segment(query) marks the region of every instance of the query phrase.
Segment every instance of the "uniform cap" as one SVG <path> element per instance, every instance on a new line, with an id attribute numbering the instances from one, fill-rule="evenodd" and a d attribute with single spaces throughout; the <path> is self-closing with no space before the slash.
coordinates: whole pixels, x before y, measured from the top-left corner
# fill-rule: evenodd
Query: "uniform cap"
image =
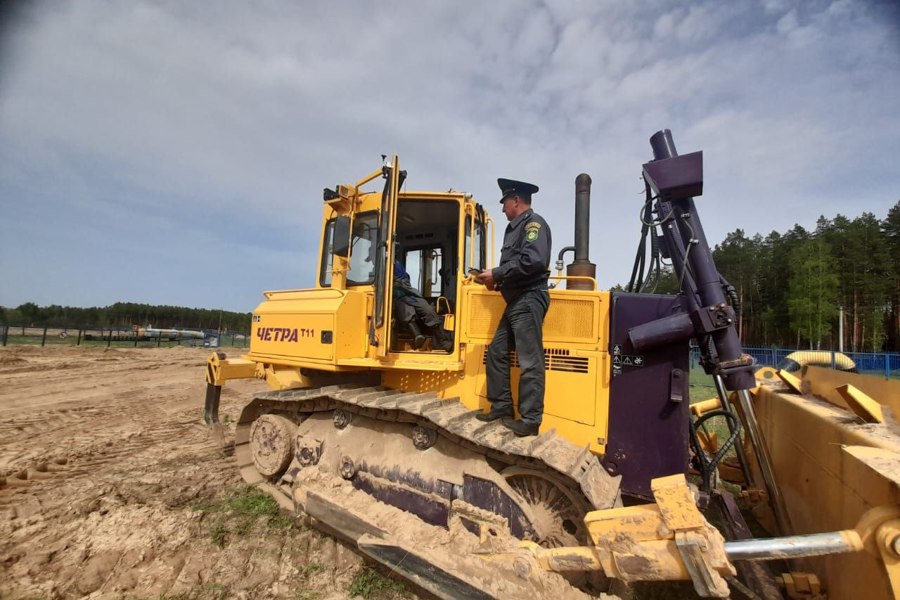
<path id="1" fill-rule="evenodd" d="M 530 201 L 531 195 L 539 191 L 538 186 L 530 183 L 508 179 L 498 178 L 497 182 L 502 194 L 500 201 L 502 203 L 504 199 L 513 194 L 518 194 Z"/>

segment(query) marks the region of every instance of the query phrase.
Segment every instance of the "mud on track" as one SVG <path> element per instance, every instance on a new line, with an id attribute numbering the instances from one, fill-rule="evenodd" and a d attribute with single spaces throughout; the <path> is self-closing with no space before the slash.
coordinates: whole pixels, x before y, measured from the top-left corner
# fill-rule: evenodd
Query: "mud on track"
<path id="1" fill-rule="evenodd" d="M 362 559 L 344 546 L 294 520 L 280 520 L 277 528 L 265 517 L 235 517 L 225 508 L 229 499 L 247 493 L 228 452 L 234 425 L 226 428 L 224 447 L 201 422 L 205 383 L 203 379 L 208 350 L 187 348 L 109 349 L 23 346 L 0 348 L 0 598 L 126 598 L 140 599 L 271 598 L 328 600 L 351 597 L 350 589 L 365 572 Z M 249 395 L 266 387 L 259 381 L 238 381 L 224 387 L 220 412 L 224 422 L 233 424 Z M 370 598 L 417 597 L 413 592 L 389 590 L 373 591 Z"/>

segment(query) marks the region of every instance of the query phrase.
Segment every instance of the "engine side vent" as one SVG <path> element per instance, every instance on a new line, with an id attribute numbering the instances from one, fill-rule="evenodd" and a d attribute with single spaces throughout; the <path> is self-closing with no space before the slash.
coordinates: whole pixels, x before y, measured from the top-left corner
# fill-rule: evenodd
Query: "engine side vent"
<path id="1" fill-rule="evenodd" d="M 549 371 L 560 371 L 578 373 L 589 373 L 589 360 L 587 357 L 571 356 L 571 352 L 567 349 L 553 348 L 544 348 L 544 357 L 545 369 Z M 510 351 L 510 364 L 512 368 L 519 368 L 517 353 L 515 351 Z M 486 365 L 487 349 L 485 346 L 482 363 Z"/>

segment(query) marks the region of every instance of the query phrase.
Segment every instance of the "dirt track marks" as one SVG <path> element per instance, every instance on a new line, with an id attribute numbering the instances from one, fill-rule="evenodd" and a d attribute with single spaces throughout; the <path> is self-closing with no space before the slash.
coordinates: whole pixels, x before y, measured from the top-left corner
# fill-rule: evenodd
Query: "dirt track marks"
<path id="1" fill-rule="evenodd" d="M 243 486 L 228 450 L 200 422 L 205 387 L 204 366 L 208 352 L 198 349 L 99 349 L 49 348 L 0 348 L 0 476 L 8 475 L 7 485 L 0 487 L 0 598 L 100 599 L 182 597 L 202 599 L 228 597 L 338 600 L 349 597 L 345 590 L 362 563 L 359 557 L 331 539 L 304 528 L 276 534 L 257 525 L 239 535 L 232 532 L 221 549 L 212 542 L 210 519 L 193 508 Z M 233 421 L 247 398 L 266 387 L 259 382 L 235 382 L 223 389 L 221 416 Z M 226 428 L 225 443 L 233 433 Z"/>

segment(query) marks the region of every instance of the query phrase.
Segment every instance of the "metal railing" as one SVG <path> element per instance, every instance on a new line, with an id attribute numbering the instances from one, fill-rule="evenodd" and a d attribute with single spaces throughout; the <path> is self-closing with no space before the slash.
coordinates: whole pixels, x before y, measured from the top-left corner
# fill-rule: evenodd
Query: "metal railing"
<path id="1" fill-rule="evenodd" d="M 72 326 L 32 326 L 8 324 L 4 323 L 0 325 L 0 346 L 17 345 L 61 346 L 114 347 L 171 347 L 175 346 L 196 347 L 231 347 L 246 348 L 249 344 L 249 334 L 245 332 L 218 332 L 214 330 L 202 330 L 203 337 L 189 337 L 181 335 L 169 335 L 164 331 L 157 335 L 140 334 L 132 328 L 116 327 L 103 328 Z"/>
<path id="2" fill-rule="evenodd" d="M 833 350 L 815 350 L 768 347 L 745 347 L 744 352 L 753 356 L 759 366 L 766 366 L 777 368 L 787 358 L 791 355 L 797 353 L 812 365 L 839 368 L 841 362 L 838 357 L 842 354 L 854 361 L 858 373 L 877 375 L 881 375 L 888 379 L 895 378 L 900 378 L 900 353 L 876 352 L 840 352 Z M 699 350 L 695 347 L 691 347 L 691 367 L 699 364 Z"/>

